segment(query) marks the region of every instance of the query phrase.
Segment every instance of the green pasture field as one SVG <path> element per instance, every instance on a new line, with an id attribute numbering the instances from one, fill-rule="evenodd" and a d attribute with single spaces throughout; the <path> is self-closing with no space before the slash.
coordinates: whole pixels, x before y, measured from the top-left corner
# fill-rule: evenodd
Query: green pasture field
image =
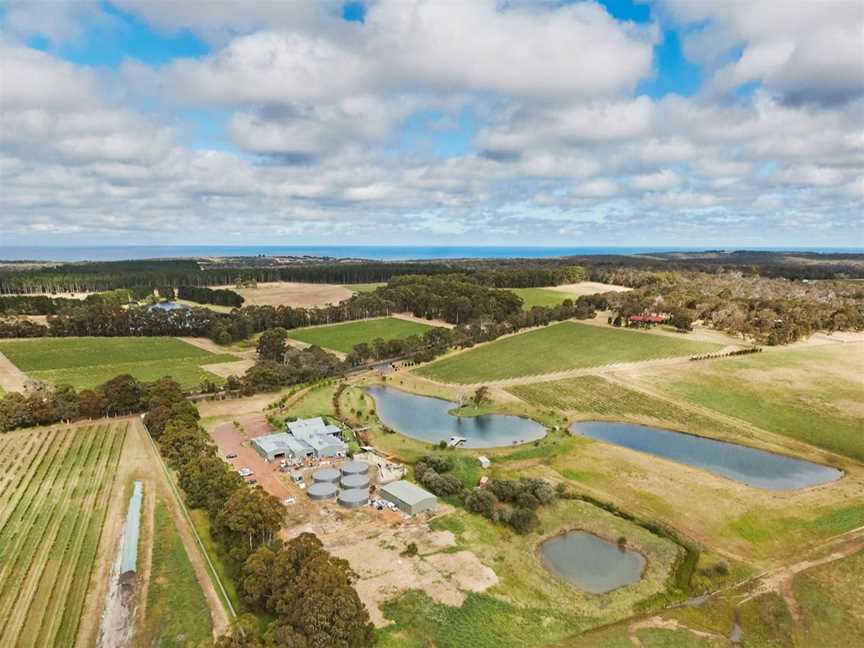
<path id="1" fill-rule="evenodd" d="M 806 348 L 771 351 L 738 358 L 695 363 L 682 373 L 659 368 L 639 377 L 639 381 L 661 389 L 676 397 L 746 421 L 765 430 L 786 436 L 864 462 L 864 381 L 860 370 L 864 365 L 864 344 L 838 344 Z"/>
<path id="2" fill-rule="evenodd" d="M 369 343 L 378 338 L 386 340 L 400 339 L 413 335 L 421 335 L 433 326 L 395 318 L 382 318 L 376 319 L 357 321 L 347 323 L 290 330 L 288 336 L 293 339 L 310 344 L 346 353 L 351 352 L 356 345 L 364 342 Z"/>
<path id="3" fill-rule="evenodd" d="M 127 429 L 126 423 L 103 423 L 60 430 L 41 429 L 0 435 L 0 646 L 75 646 L 106 514 Z"/>
<path id="4" fill-rule="evenodd" d="M 506 290 L 514 293 L 523 300 L 523 309 L 528 310 L 534 306 L 553 307 L 560 305 L 565 300 L 569 298 L 575 302 L 576 296 L 557 291 L 540 288 L 510 288 Z"/>
<path id="5" fill-rule="evenodd" d="M 185 646 L 190 643 L 197 644 L 210 638 L 212 633 L 212 622 L 207 602 L 183 543 L 174 525 L 170 512 L 161 500 L 156 504 L 153 537 L 152 560 L 144 626 L 139 641 L 139 646 Z"/>
<path id="6" fill-rule="evenodd" d="M 373 282 L 369 283 L 346 284 L 342 286 L 354 292 L 360 293 L 371 292 L 380 287 L 387 285 L 386 282 Z"/>
<path id="7" fill-rule="evenodd" d="M 418 375 L 444 382 L 471 384 L 597 366 L 613 363 L 641 361 L 662 358 L 707 353 L 718 350 L 721 345 L 668 336 L 568 322 L 564 322 L 513 336 L 441 359 L 417 370 Z"/>
<path id="8" fill-rule="evenodd" d="M 574 378 L 509 387 L 507 391 L 535 406 L 573 414 L 582 419 L 605 419 L 619 421 L 658 423 L 684 431 L 738 441 L 749 435 L 733 424 L 712 418 L 681 405 L 634 390 L 599 376 L 579 376 Z"/>
<path id="9" fill-rule="evenodd" d="M 56 384 L 68 384 L 78 389 L 94 387 L 118 375 L 127 373 L 142 381 L 151 381 L 170 375 L 188 389 L 206 379 L 222 383 L 222 378 L 201 369 L 201 365 L 236 361 L 237 357 L 226 354 L 214 354 L 175 338 L 165 337 L 128 337 L 82 338 L 50 338 L 0 342 L 0 351 L 30 377 Z"/>

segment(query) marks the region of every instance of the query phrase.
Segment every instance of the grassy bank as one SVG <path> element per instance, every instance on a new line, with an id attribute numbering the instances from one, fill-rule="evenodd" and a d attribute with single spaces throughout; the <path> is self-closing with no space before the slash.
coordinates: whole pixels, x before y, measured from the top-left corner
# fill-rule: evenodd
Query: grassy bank
<path id="1" fill-rule="evenodd" d="M 351 352 L 356 345 L 362 343 L 370 343 L 379 338 L 386 340 L 400 339 L 414 335 L 421 335 L 432 327 L 421 323 L 394 318 L 381 318 L 379 319 L 365 320 L 327 326 L 321 326 L 291 330 L 288 334 L 290 338 L 313 345 L 346 353 Z"/>
<path id="2" fill-rule="evenodd" d="M 186 646 L 190 643 L 197 643 L 208 639 L 212 633 L 212 624 L 208 605 L 182 541 L 175 527 L 170 513 L 164 503 L 159 499 L 155 511 L 151 572 L 145 620 L 138 642 L 138 646 Z"/>
<path id="3" fill-rule="evenodd" d="M 630 362 L 711 352 L 720 349 L 719 345 L 668 336 L 566 322 L 502 339 L 465 352 L 449 356 L 418 369 L 418 374 L 438 381 L 469 384 L 624 362 Z"/>

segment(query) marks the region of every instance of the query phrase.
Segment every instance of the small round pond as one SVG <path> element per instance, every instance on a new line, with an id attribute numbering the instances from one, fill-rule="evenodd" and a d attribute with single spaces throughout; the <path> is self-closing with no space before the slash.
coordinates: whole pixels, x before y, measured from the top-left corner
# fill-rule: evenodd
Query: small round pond
<path id="1" fill-rule="evenodd" d="M 529 419 L 515 416 L 494 414 L 468 417 L 454 416 L 448 412 L 457 407 L 457 403 L 441 399 L 413 394 L 389 387 L 373 386 L 366 391 L 375 400 L 377 416 L 388 427 L 411 438 L 434 444 L 455 437 L 465 439 L 464 447 L 471 448 L 499 447 L 535 441 L 545 436 L 546 430 L 542 425 Z"/>
<path id="2" fill-rule="evenodd" d="M 775 491 L 793 490 L 834 481 L 842 476 L 842 472 L 832 467 L 792 458 L 749 447 L 659 428 L 625 423 L 607 422 L 581 422 L 571 425 L 570 432 L 661 457 L 706 470 L 748 485 Z"/>
<path id="3" fill-rule="evenodd" d="M 640 553 L 621 547 L 595 535 L 584 531 L 571 531 L 545 540 L 538 548 L 539 557 L 545 568 L 559 578 L 586 592 L 597 594 L 604 593 L 639 581 L 646 563 L 645 559 Z"/>

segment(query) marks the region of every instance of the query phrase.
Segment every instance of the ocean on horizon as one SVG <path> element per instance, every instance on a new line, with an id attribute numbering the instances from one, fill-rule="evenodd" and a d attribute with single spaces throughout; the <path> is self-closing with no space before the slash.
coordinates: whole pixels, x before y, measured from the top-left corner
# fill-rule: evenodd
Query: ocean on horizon
<path id="1" fill-rule="evenodd" d="M 554 247 L 508 246 L 342 246 L 333 245 L 311 246 L 235 246 L 195 245 L 186 246 L 0 246 L 0 261 L 54 261 L 63 262 L 86 261 L 109 261 L 200 257 L 275 256 L 297 256 L 347 258 L 390 261 L 457 259 L 466 258 L 536 258 L 582 255 L 590 256 L 607 255 L 624 255 L 665 252 L 692 252 L 708 250 L 749 250 L 830 253 L 864 253 L 864 248 L 808 247 L 683 246 L 583 246 Z"/>

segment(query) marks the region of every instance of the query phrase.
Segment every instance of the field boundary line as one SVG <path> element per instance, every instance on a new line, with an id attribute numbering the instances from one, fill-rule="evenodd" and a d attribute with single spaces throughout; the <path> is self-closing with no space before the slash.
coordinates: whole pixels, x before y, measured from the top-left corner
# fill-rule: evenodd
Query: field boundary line
<path id="1" fill-rule="evenodd" d="M 187 524 L 206 563 L 211 579 L 215 581 L 218 586 L 219 598 L 230 614 L 231 619 L 237 619 L 237 613 L 232 604 L 222 581 L 195 527 L 187 508 L 167 467 L 153 439 L 142 420 L 140 424 L 147 439 L 152 452 L 154 453 L 166 479 L 173 495 L 180 508 L 183 517 Z"/>

